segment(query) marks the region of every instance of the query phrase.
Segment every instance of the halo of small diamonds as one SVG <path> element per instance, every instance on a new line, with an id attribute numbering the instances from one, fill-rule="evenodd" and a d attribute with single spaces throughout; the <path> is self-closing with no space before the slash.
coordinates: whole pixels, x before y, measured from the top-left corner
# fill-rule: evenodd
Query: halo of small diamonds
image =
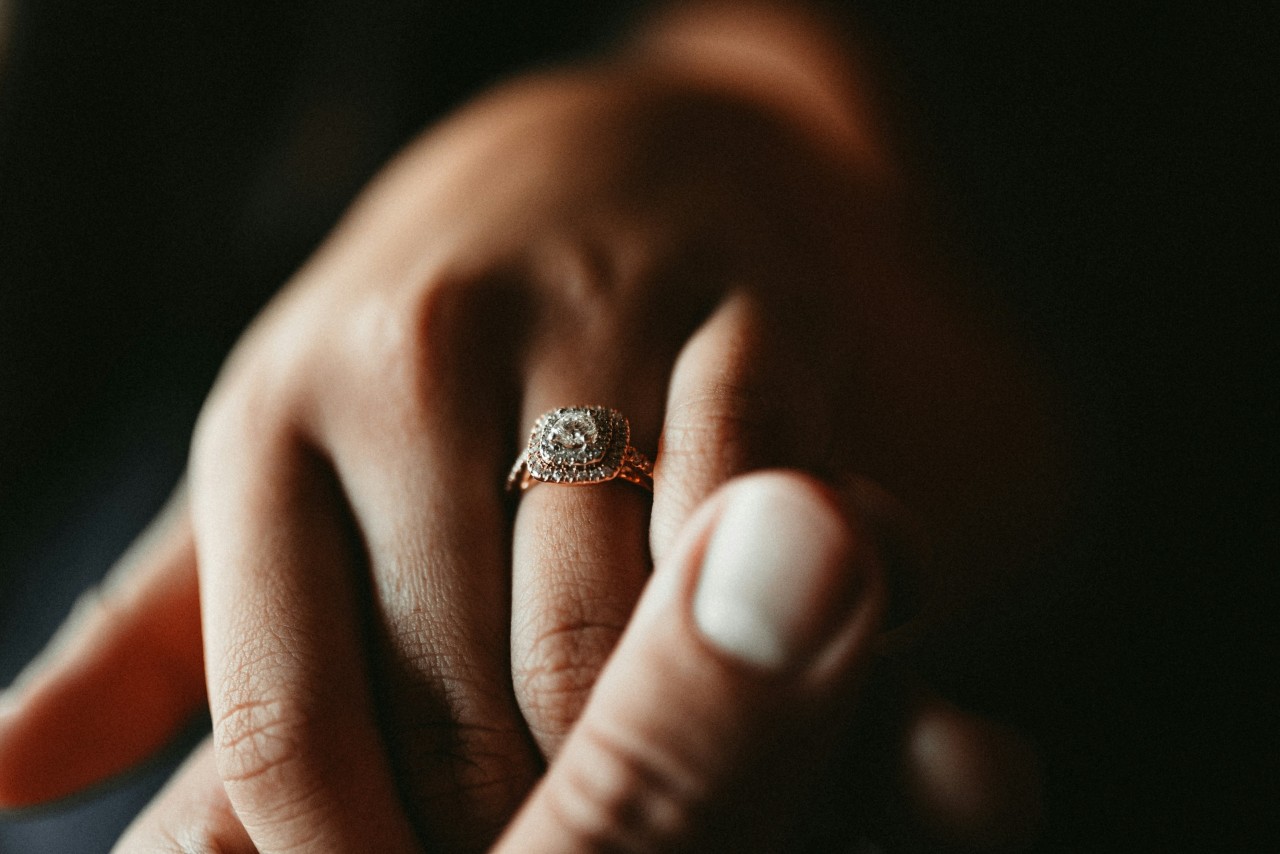
<path id="1" fill-rule="evenodd" d="M 621 469 L 630 438 L 628 421 L 619 411 L 604 407 L 563 407 L 547 413 L 536 422 L 531 434 L 525 460 L 530 475 L 540 481 L 567 484 L 590 484 L 609 480 L 617 476 Z"/>

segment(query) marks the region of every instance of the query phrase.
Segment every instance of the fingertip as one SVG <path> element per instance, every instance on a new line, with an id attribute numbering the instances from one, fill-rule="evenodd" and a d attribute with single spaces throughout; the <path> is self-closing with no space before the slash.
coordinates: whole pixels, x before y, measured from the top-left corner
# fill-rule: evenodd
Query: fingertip
<path id="1" fill-rule="evenodd" d="M 768 471 L 741 477 L 725 488 L 719 499 L 721 508 L 705 549 L 693 603 L 694 621 L 705 639 L 722 652 L 755 666 L 773 670 L 796 666 L 821 647 L 845 619 L 856 597 L 863 592 L 858 563 L 852 560 L 852 533 L 833 496 L 817 481 L 799 473 Z"/>
<path id="2" fill-rule="evenodd" d="M 1021 851 L 1035 841 L 1043 820 L 1042 778 L 1038 754 L 1030 742 L 1012 729 L 964 711 L 934 696 L 925 701 L 907 732 L 906 796 L 917 823 L 939 842 L 982 851 Z"/>

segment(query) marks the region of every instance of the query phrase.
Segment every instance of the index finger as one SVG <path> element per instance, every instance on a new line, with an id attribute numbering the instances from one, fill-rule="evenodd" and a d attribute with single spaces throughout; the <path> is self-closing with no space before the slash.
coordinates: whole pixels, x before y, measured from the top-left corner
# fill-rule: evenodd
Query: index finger
<path id="1" fill-rule="evenodd" d="M 238 400 L 202 423 L 193 457 L 193 509 L 201 567 L 200 582 L 215 757 L 230 801 L 259 849 L 274 851 L 343 852 L 355 850 L 406 852 L 417 850 L 414 835 L 401 808 L 375 722 L 364 663 L 356 566 L 358 558 L 340 490 L 320 457 L 286 426 L 262 424 L 261 410 Z"/>

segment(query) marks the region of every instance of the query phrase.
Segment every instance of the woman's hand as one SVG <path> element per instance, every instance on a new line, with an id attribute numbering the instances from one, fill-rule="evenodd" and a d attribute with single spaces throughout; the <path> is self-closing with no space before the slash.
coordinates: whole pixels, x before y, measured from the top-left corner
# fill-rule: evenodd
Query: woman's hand
<path id="1" fill-rule="evenodd" d="M 696 505 L 733 474 L 777 464 L 821 473 L 836 482 L 870 473 L 917 514 L 943 559 L 935 576 L 890 573 L 895 595 L 974 584 L 955 570 L 1007 552 L 1013 537 L 990 518 L 991 509 L 1039 495 L 1027 487 L 1042 461 L 1029 387 L 1009 356 L 934 287 L 899 211 L 894 179 L 866 145 L 821 120 L 807 121 L 714 70 L 691 67 L 675 58 L 523 79 L 487 97 L 413 145 L 372 185 L 324 247 L 255 324 L 233 354 L 202 416 L 192 453 L 190 515 L 179 512 L 160 549 L 112 595 L 55 666 L 34 679 L 0 728 L 0 790 L 12 804 L 54 797 L 132 763 L 160 743 L 199 700 L 201 657 L 194 626 L 197 567 L 208 697 L 213 716 L 212 762 L 247 833 L 262 850 L 411 850 L 420 837 L 446 848 L 473 849 L 492 841 L 570 732 L 650 573 Z M 613 405 L 631 417 L 632 444 L 658 458 L 653 502 L 633 486 L 534 487 L 512 512 L 503 477 L 539 413 L 573 403 Z M 51 767 L 52 732 L 102 738 L 100 750 L 45 776 L 19 770 Z M 81 721 L 88 699 L 115 698 L 122 717 Z M 136 648 L 156 655 L 139 666 Z"/>

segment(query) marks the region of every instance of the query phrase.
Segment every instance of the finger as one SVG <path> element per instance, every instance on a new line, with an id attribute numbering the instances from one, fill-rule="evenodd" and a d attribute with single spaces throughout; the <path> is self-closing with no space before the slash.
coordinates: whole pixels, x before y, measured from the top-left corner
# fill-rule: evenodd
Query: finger
<path id="1" fill-rule="evenodd" d="M 100 586 L 83 597 L 55 638 L 0 700 L 0 806 L 19 807 L 63 797 L 131 767 L 165 745 L 204 702 L 204 686 L 194 545 L 185 498 L 180 491 Z"/>
<path id="2" fill-rule="evenodd" d="M 1015 730 L 961 709 L 904 674 L 895 664 L 879 656 L 866 683 L 854 724 L 811 773 L 823 783 L 812 794 L 811 849 L 815 851 L 846 850 L 852 841 L 873 839 L 888 851 L 973 852 L 1023 851 L 1034 841 L 1041 815 L 1039 770 L 1034 749 Z"/>
<path id="3" fill-rule="evenodd" d="M 870 659 L 884 599 L 877 562 L 858 531 L 844 519 L 836 498 L 809 478 L 770 471 L 734 481 L 701 509 L 654 577 L 619 648 L 603 674 L 581 721 L 497 850 L 505 852 L 781 850 L 784 838 L 794 847 L 798 836 L 770 837 L 767 828 L 797 829 L 810 769 L 851 715 L 860 678 Z"/>
<path id="4" fill-rule="evenodd" d="M 212 743 L 206 740 L 183 765 L 160 793 L 130 825 L 112 850 L 113 854 L 187 854 L 191 852 L 218 852 L 222 854 L 257 854 L 258 850 L 253 844 L 232 808 L 217 772 Z"/>
<path id="5" fill-rule="evenodd" d="M 655 560 L 660 561 L 695 508 L 730 477 L 755 469 L 781 466 L 816 470 L 825 458 L 826 408 L 818 403 L 792 348 L 784 347 L 775 332 L 779 318 L 748 291 L 730 295 L 683 347 L 671 373 L 656 471 L 650 540 Z"/>
<path id="6" fill-rule="evenodd" d="M 925 577 L 932 564 L 931 544 L 920 521 L 897 498 L 872 479 L 848 472 L 839 472 L 829 479 L 848 516 L 859 519 L 867 532 L 875 538 L 875 548 L 885 570 L 889 600 L 886 618 L 886 636 L 881 639 L 881 650 L 905 647 L 919 633 L 927 630 L 932 602 Z"/>
<path id="7" fill-rule="evenodd" d="M 1022 851 L 1034 841 L 1043 816 L 1041 778 L 1036 751 L 1020 734 L 1010 728 L 965 711 L 933 693 L 918 688 L 910 699 L 902 742 L 897 790 L 903 795 L 895 811 L 902 835 L 912 837 L 918 845 L 969 851 Z"/>
<path id="8" fill-rule="evenodd" d="M 235 403 L 219 402 L 202 417 L 193 455 L 193 513 L 201 566 L 201 589 L 215 758 L 230 801 L 258 848 L 271 851 L 412 851 L 416 843 L 401 810 L 375 725 L 362 656 L 357 568 L 360 564 L 341 497 L 326 466 L 287 428 L 276 427 L 261 414 L 277 410 L 280 401 L 257 407 L 247 395 Z"/>
<path id="9" fill-rule="evenodd" d="M 647 532 L 650 497 L 647 490 L 619 478 L 596 485 L 535 484 L 521 496 L 513 536 L 511 663 L 515 692 L 529 729 L 545 757 L 554 756 L 582 709 L 597 676 L 622 633 L 649 574 Z M 629 444 L 651 455 L 662 399 L 655 383 L 623 379 L 624 370 L 598 360 L 565 356 L 546 358 L 532 369 L 522 423 L 530 426 L 544 413 L 561 407 L 592 406 L 617 409 L 629 419 Z M 597 423 L 598 442 L 605 442 L 607 424 Z"/>
<path id="10" fill-rule="evenodd" d="M 683 348 L 672 372 L 657 468 L 650 539 L 655 561 L 662 558 L 677 532 L 694 508 L 727 479 L 750 470 L 784 466 L 817 473 L 831 480 L 849 511 L 857 516 L 878 539 L 878 552 L 885 562 L 890 590 L 890 625 L 898 625 L 921 608 L 926 590 L 923 583 L 929 550 L 921 528 L 898 500 L 867 479 L 831 467 L 834 421 L 828 401 L 816 390 L 815 372 L 802 350 L 778 338 L 779 310 L 761 303 L 755 294 L 745 291 L 731 295 Z"/>
<path id="11" fill-rule="evenodd" d="M 395 311 L 383 321 L 401 330 L 390 337 L 400 344 L 383 352 L 371 352 L 367 335 L 354 340 L 345 372 L 329 372 L 328 399 L 339 405 L 325 413 L 322 440 L 332 453 L 367 547 L 377 625 L 375 678 L 386 738 L 403 796 L 416 820 L 419 835 L 443 851 L 479 850 L 489 846 L 527 795 L 542 768 L 519 711 L 511 688 L 509 539 L 504 487 L 509 424 L 515 417 L 511 393 L 490 340 L 496 322 L 482 282 L 435 283 L 419 306 Z"/>

